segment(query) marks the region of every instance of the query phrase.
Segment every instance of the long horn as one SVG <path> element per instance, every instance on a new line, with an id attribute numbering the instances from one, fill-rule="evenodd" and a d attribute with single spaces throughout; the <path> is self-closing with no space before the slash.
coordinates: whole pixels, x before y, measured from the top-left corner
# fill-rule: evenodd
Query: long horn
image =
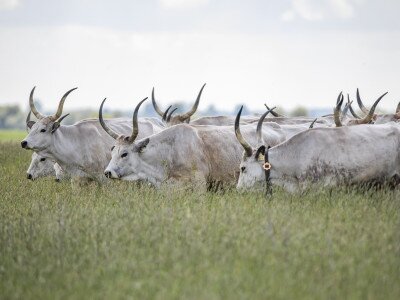
<path id="1" fill-rule="evenodd" d="M 61 123 L 63 120 L 64 119 L 71 114 L 68 114 L 70 113 L 66 114 L 57 120 L 58 123 Z"/>
<path id="2" fill-rule="evenodd" d="M 196 111 L 198 107 L 201 96 L 204 88 L 206 84 L 207 83 L 204 83 L 198 94 L 197 98 L 191 110 L 184 114 L 180 116 L 180 119 L 182 122 L 190 118 Z"/>
<path id="3" fill-rule="evenodd" d="M 112 138 L 116 139 L 120 136 L 116 133 L 106 125 L 103 118 L 103 113 L 102 113 L 104 102 L 106 101 L 106 97 L 102 102 L 100 107 L 99 110 L 99 120 L 102 127 Z"/>
<path id="4" fill-rule="evenodd" d="M 73 91 L 77 89 L 78 88 L 75 88 L 71 89 L 64 94 L 59 103 L 58 108 L 56 114 L 51 117 L 51 119 L 55 121 L 56 120 L 61 117 L 63 109 L 63 106 L 66 99 L 69 94 Z"/>
<path id="5" fill-rule="evenodd" d="M 240 117 L 242 112 L 243 106 L 242 106 L 239 111 L 236 117 L 235 122 L 235 133 L 236 137 L 245 150 L 247 156 L 249 157 L 252 155 L 253 151 L 252 147 L 249 145 L 242 135 L 240 129 Z"/>
<path id="6" fill-rule="evenodd" d="M 396 109 L 396 114 L 399 114 L 400 112 L 400 102 L 399 102 Z"/>
<path id="7" fill-rule="evenodd" d="M 352 101 L 350 101 L 349 94 L 347 94 L 348 98 L 348 102 L 350 102 L 349 107 L 349 109 L 354 118 L 359 119 L 361 118 L 355 113 L 355 112 L 352 106 Z"/>
<path id="8" fill-rule="evenodd" d="M 168 115 L 166 121 L 168 124 L 170 122 L 172 114 L 179 108 L 176 108 L 172 110 Z"/>
<path id="9" fill-rule="evenodd" d="M 153 86 L 152 93 L 152 103 L 155 110 L 162 118 L 164 114 L 163 112 L 158 106 L 155 99 L 154 92 L 154 88 Z"/>
<path id="10" fill-rule="evenodd" d="M 337 104 L 335 108 L 334 109 L 334 120 L 336 127 L 341 127 L 342 125 L 340 118 L 340 114 L 341 106 L 343 102 L 344 97 L 343 96 L 342 92 L 341 92 L 338 97 L 337 100 Z"/>
<path id="11" fill-rule="evenodd" d="M 138 135 L 139 131 L 138 124 L 138 112 L 140 107 L 142 103 L 148 99 L 147 97 L 140 101 L 139 103 L 136 107 L 134 111 L 133 118 L 132 120 L 133 124 L 132 133 L 128 140 L 130 142 L 128 143 L 133 143 Z"/>
<path id="12" fill-rule="evenodd" d="M 260 118 L 258 122 L 256 132 L 257 138 L 259 145 L 263 145 L 264 143 L 263 137 L 262 134 L 262 127 L 264 120 L 269 113 L 273 114 L 273 110 L 277 107 L 272 107 L 274 108 L 270 109 L 263 114 Z"/>
<path id="13" fill-rule="evenodd" d="M 267 104 L 264 104 L 264 106 L 268 109 L 266 110 L 271 110 L 271 114 L 275 117 L 281 117 L 283 116 L 279 114 L 269 108 Z"/>
<path id="14" fill-rule="evenodd" d="M 374 116 L 374 113 L 377 106 L 380 101 L 388 92 L 386 92 L 377 99 L 369 111 L 367 116 L 362 119 L 358 120 L 356 120 L 355 124 L 367 124 L 371 122 Z"/>
<path id="15" fill-rule="evenodd" d="M 362 101 L 359 93 L 359 89 L 357 87 L 356 97 L 357 95 L 357 102 L 362 112 L 365 112 L 363 113 L 368 114 L 369 112 L 368 110 L 364 105 Z"/>
<path id="16" fill-rule="evenodd" d="M 315 126 L 314 125 L 318 118 L 315 118 L 311 124 L 310 123 L 309 129 L 311 129 Z"/>
<path id="17" fill-rule="evenodd" d="M 31 111 L 29 111 L 29 112 L 26 119 L 26 124 L 28 124 L 31 120 L 30 119 L 31 115 Z"/>
<path id="18" fill-rule="evenodd" d="M 351 106 L 352 101 L 348 102 L 347 102 L 341 114 L 341 121 L 343 121 L 347 116 L 348 111 L 349 109 L 350 104 Z"/>
<path id="19" fill-rule="evenodd" d="M 172 106 L 171 104 L 167 109 L 162 116 L 162 121 L 165 122 L 166 122 L 169 109 L 170 110 Z"/>
<path id="20" fill-rule="evenodd" d="M 45 116 L 40 113 L 39 113 L 34 104 L 33 96 L 36 86 L 35 85 L 31 91 L 29 99 L 30 108 L 32 112 L 35 116 L 37 119 L 41 119 L 45 117 Z"/>

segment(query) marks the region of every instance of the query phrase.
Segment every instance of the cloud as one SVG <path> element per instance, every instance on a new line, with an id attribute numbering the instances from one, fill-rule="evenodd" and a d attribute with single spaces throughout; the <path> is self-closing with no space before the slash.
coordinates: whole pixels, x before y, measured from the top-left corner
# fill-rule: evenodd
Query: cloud
<path id="1" fill-rule="evenodd" d="M 169 9 L 185 9 L 192 8 L 200 6 L 205 5 L 210 1 L 208 0 L 159 0 L 159 4 L 160 3 L 162 7 Z"/>
<path id="2" fill-rule="evenodd" d="M 291 4 L 291 8 L 283 13 L 281 17 L 282 21 L 292 21 L 297 16 L 305 20 L 310 21 L 319 21 L 323 20 L 327 18 L 339 18 L 346 19 L 354 17 L 354 6 L 359 5 L 364 2 L 360 0 L 292 0 Z"/>
<path id="3" fill-rule="evenodd" d="M 20 0 L 0 0 L 0 11 L 5 10 L 12 10 L 16 8 L 20 5 Z"/>

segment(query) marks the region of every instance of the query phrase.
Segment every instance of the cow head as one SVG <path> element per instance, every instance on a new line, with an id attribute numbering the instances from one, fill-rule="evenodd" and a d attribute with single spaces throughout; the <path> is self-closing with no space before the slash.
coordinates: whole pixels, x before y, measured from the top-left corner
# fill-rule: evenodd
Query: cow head
<path id="1" fill-rule="evenodd" d="M 52 143 L 53 135 L 57 130 L 60 126 L 61 122 L 67 115 L 62 116 L 61 117 L 64 103 L 68 95 L 77 88 L 72 89 L 65 93 L 59 103 L 57 111 L 54 115 L 50 116 L 45 116 L 40 113 L 35 107 L 33 99 L 34 87 L 30 94 L 29 102 L 31 111 L 39 121 L 35 122 L 29 119 L 30 113 L 26 121 L 26 125 L 28 130 L 28 134 L 25 138 L 21 143 L 22 148 L 34 150 L 39 151 L 43 150 L 49 147 Z"/>
<path id="2" fill-rule="evenodd" d="M 189 123 L 192 116 L 196 111 L 198 107 L 202 92 L 206 84 L 204 84 L 199 92 L 196 100 L 191 110 L 183 114 L 181 114 L 173 116 L 174 111 L 175 112 L 176 108 L 173 110 L 168 114 L 168 112 L 171 107 L 171 106 L 164 112 L 159 108 L 156 102 L 154 94 L 154 89 L 153 87 L 152 94 L 152 103 L 155 110 L 162 118 L 163 122 L 168 126 L 171 126 L 182 123 Z"/>
<path id="3" fill-rule="evenodd" d="M 111 149 L 111 155 L 112 157 L 104 173 L 106 177 L 113 179 L 118 179 L 134 181 L 147 181 L 154 184 L 153 180 L 146 175 L 148 173 L 139 170 L 148 170 L 147 166 L 142 166 L 144 163 L 140 156 L 145 155 L 146 147 L 151 139 L 147 138 L 135 142 L 139 132 L 138 123 L 138 112 L 141 105 L 148 98 L 144 98 L 136 107 L 133 116 L 133 124 L 132 133 L 130 136 L 120 135 L 107 126 L 103 119 L 102 112 L 103 106 L 106 99 L 103 100 L 99 110 L 99 120 L 104 130 L 117 141 Z"/>
<path id="4" fill-rule="evenodd" d="M 49 159 L 42 156 L 34 152 L 32 155 L 32 157 L 30 165 L 27 171 L 27 179 L 34 180 L 43 177 L 50 176 L 54 176 L 55 174 L 54 166 L 54 162 Z"/>
<path id="5" fill-rule="evenodd" d="M 240 165 L 240 173 L 238 182 L 237 187 L 239 189 L 252 187 L 265 184 L 265 175 L 263 167 L 264 161 L 265 149 L 264 140 L 262 134 L 262 128 L 263 122 L 265 118 L 275 107 L 269 110 L 261 116 L 258 122 L 256 131 L 258 143 L 258 148 L 254 149 L 252 147 L 244 138 L 241 133 L 240 128 L 240 118 L 242 111 L 243 105 L 236 116 L 235 125 L 235 131 L 236 137 L 244 149 L 242 159 Z"/>

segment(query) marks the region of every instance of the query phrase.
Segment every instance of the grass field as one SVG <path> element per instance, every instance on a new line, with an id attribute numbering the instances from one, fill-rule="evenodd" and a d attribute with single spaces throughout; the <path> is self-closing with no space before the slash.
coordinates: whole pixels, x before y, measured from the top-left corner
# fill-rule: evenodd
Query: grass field
<path id="1" fill-rule="evenodd" d="M 26 131 L 20 130 L 0 130 L 0 142 L 3 141 L 20 141 L 27 135 Z"/>
<path id="2" fill-rule="evenodd" d="M 359 192 L 351 191 L 319 191 L 302 196 L 276 192 L 271 200 L 266 201 L 262 193 L 237 194 L 234 190 L 223 193 L 205 193 L 188 190 L 163 189 L 159 191 L 122 182 L 112 182 L 104 186 L 91 185 L 81 186 L 55 182 L 51 179 L 30 182 L 24 177 L 31 153 L 20 148 L 17 142 L 2 142 L 0 146 L 1 173 L 0 228 L 0 299 L 113 299 L 118 298 L 147 299 L 400 299 L 400 191 Z"/>

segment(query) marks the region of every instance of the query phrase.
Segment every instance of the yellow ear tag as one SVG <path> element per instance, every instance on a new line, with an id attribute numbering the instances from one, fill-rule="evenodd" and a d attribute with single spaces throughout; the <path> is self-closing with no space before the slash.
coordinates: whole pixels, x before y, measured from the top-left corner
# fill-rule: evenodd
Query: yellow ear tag
<path id="1" fill-rule="evenodd" d="M 259 154 L 258 160 L 263 162 L 265 158 L 265 156 L 261 154 Z"/>

